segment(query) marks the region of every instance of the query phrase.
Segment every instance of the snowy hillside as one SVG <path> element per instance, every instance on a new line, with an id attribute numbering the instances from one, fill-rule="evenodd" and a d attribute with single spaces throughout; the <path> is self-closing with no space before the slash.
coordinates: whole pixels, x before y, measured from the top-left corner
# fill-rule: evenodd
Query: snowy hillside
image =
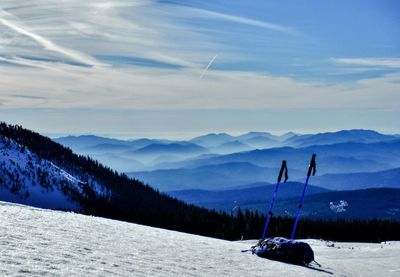
<path id="1" fill-rule="evenodd" d="M 0 136 L 0 200 L 26 204 L 46 208 L 75 210 L 80 209 L 79 199 L 86 196 L 87 190 L 90 190 L 101 196 L 107 196 L 111 193 L 103 186 L 88 175 L 80 176 L 72 175 L 48 160 L 42 159 L 25 147 L 6 137 Z"/>
<path id="2" fill-rule="evenodd" d="M 2 226 L 0 230 L 0 276 L 7 276 L 212 276 L 327 276 L 331 275 L 344 276 L 400 276 L 400 242 L 389 242 L 380 244 L 346 243 L 336 243 L 333 247 L 322 241 L 308 240 L 315 252 L 316 260 L 322 264 L 321 268 L 312 269 L 263 259 L 248 253 L 240 253 L 255 242 L 231 242 L 128 223 L 64 212 L 45 210 L 14 204 L 0 202 L 0 221 Z"/>

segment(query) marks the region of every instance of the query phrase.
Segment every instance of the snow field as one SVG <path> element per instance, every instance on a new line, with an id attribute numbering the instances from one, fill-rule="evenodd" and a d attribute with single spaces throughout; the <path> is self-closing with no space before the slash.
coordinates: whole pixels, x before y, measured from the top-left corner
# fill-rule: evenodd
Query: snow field
<path id="1" fill-rule="evenodd" d="M 341 276 L 400 276 L 400 242 L 390 242 L 386 244 L 335 243 L 335 247 L 328 247 L 326 241 L 308 240 L 314 250 L 317 261 L 322 264 L 322 268 L 318 270 L 263 259 L 249 253 L 240 253 L 244 249 L 248 249 L 254 241 L 231 242 L 123 222 L 65 212 L 45 210 L 0 201 L 0 276 L 328 276 L 332 275 Z"/>

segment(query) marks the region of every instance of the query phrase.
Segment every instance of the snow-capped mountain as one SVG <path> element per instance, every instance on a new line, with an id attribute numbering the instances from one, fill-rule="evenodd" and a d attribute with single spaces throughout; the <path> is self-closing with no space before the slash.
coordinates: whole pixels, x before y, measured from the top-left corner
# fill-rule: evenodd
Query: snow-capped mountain
<path id="1" fill-rule="evenodd" d="M 395 241 L 376 243 L 336 243 L 317 240 L 305 240 L 310 244 L 321 267 L 309 268 L 260 258 L 248 252 L 242 254 L 241 250 L 249 249 L 256 241 L 227 241 L 107 219 L 57 211 L 53 211 L 0 202 L 0 222 L 2 223 L 0 241 L 0 276 L 241 276 L 381 276 L 390 277 L 399 276 L 400 243 Z"/>
<path id="2" fill-rule="evenodd" d="M 36 154 L 31 152 L 28 148 L 7 137 L 0 136 L 0 196 L 2 200 L 26 204 L 45 208 L 75 210 L 79 210 L 82 208 L 80 203 L 83 198 L 88 198 L 90 192 L 106 198 L 110 197 L 111 191 L 98 181 L 94 180 L 92 176 L 78 172 L 71 174 L 62 168 L 56 165 L 52 162 L 41 158 Z"/>

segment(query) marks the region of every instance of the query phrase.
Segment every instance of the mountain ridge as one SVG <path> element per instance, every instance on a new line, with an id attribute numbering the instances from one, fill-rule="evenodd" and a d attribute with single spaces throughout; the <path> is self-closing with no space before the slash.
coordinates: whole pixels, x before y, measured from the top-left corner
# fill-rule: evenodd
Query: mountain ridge
<path id="1" fill-rule="evenodd" d="M 396 168 L 387 170 L 372 172 L 347 173 L 341 174 L 328 174 L 320 176 L 315 176 L 311 182 L 316 185 L 336 190 L 355 189 L 376 188 L 380 187 L 391 188 L 400 188 L 400 168 Z"/>

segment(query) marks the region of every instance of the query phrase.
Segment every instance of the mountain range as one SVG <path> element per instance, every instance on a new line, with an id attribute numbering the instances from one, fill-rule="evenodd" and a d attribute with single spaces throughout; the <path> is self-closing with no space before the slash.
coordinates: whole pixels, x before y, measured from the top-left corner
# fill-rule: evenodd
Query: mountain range
<path id="1" fill-rule="evenodd" d="M 328 173 L 335 173 L 373 171 L 388 169 L 400 166 L 400 139 L 388 142 L 364 143 L 357 143 L 353 142 L 324 145 L 310 146 L 302 148 L 284 147 L 256 150 L 230 154 L 228 155 L 219 155 L 214 157 L 194 159 L 175 163 L 163 164 L 162 167 L 167 168 L 196 167 L 213 164 L 220 164 L 232 162 L 249 162 L 255 165 L 275 168 L 279 167 L 281 160 L 287 160 L 289 167 L 301 170 L 305 168 L 310 158 L 312 153 L 317 153 L 319 162 L 319 173 L 323 174 Z"/>
<path id="2" fill-rule="evenodd" d="M 350 142 L 361 143 L 371 143 L 387 141 L 392 141 L 398 139 L 398 137 L 394 135 L 386 135 L 370 130 L 341 130 L 343 131 L 322 133 L 311 135 L 295 135 L 288 138 L 285 142 L 288 146 L 299 147 L 303 147 L 317 145 L 322 145 L 342 143 Z"/>
<path id="3" fill-rule="evenodd" d="M 304 213 L 310 216 L 331 216 L 330 202 L 339 207 L 342 199 L 353 206 L 348 200 L 362 202 L 346 192 L 350 190 L 361 191 L 355 195 L 365 196 L 366 203 L 381 203 L 381 214 L 370 209 L 365 216 L 379 216 L 396 219 L 398 206 L 392 204 L 384 208 L 384 203 L 393 203 L 387 188 L 399 189 L 400 139 L 394 135 L 384 135 L 373 131 L 355 130 L 313 135 L 286 134 L 282 136 L 275 136 L 265 132 L 252 132 L 237 136 L 225 134 L 214 134 L 202 136 L 186 141 L 177 141 L 145 138 L 133 140 L 121 140 L 94 136 L 64 137 L 56 140 L 84 155 L 78 157 L 71 150 L 35 133 L 18 126 L 12 126 L 2 123 L 0 127 L 1 135 L 0 185 L 1 199 L 9 201 L 51 208 L 73 210 L 140 222 L 176 227 L 181 216 L 187 227 L 198 224 L 187 218 L 211 216 L 212 221 L 222 215 L 210 214 L 206 210 L 189 206 L 172 198 L 177 198 L 188 203 L 230 212 L 236 206 L 253 210 L 264 210 L 275 184 L 281 161 L 286 159 L 289 170 L 289 184 L 281 185 L 280 197 L 281 215 L 291 215 L 285 207 L 293 206 L 294 197 L 300 194 L 311 153 L 317 153 L 317 175 L 311 178 L 307 196 L 311 207 L 329 208 L 329 212 L 316 214 L 311 211 Z M 275 142 L 279 147 L 254 149 L 249 140 Z M 245 148 L 245 151 L 223 154 L 229 148 Z M 369 188 L 380 189 L 374 194 L 383 197 L 376 201 L 371 190 L 360 190 Z M 166 210 L 166 216 L 161 216 L 155 211 Z M 95 161 L 99 156 L 104 165 Z M 352 210 L 348 217 L 358 214 Z M 160 194 L 157 189 L 173 197 Z M 148 203 L 156 203 L 149 210 Z M 395 189 L 392 194 L 397 197 Z"/>
<path id="4" fill-rule="evenodd" d="M 369 130 L 345 130 L 343 131 L 304 135 L 292 133 L 276 136 L 266 132 L 251 132 L 236 136 L 223 133 L 200 136 L 186 141 L 156 140 L 145 138 L 128 141 L 90 136 L 60 138 L 56 140 L 82 154 L 89 155 L 120 171 L 126 172 L 128 176 L 142 181 L 161 191 L 194 190 L 227 190 L 262 182 L 275 183 L 281 160 L 287 160 L 290 180 L 303 182 L 304 177 L 311 154 L 317 153 L 317 176 L 311 180 L 314 185 L 331 190 L 346 190 L 379 187 L 389 187 L 398 188 L 396 169 L 400 167 L 400 138 L 396 135 L 387 135 Z M 257 147 L 264 143 L 264 147 Z"/>
<path id="5" fill-rule="evenodd" d="M 202 160 L 206 157 L 215 157 L 222 156 L 222 159 L 231 159 L 235 157 L 223 157 L 227 155 L 258 150 L 279 149 L 284 155 L 286 147 L 291 147 L 293 154 L 303 160 L 302 151 L 308 155 L 311 151 L 327 150 L 311 147 L 337 145 L 340 154 L 335 155 L 336 148 L 327 155 L 334 160 L 328 163 L 344 164 L 335 172 L 324 172 L 328 173 L 337 173 L 363 171 L 372 171 L 388 169 L 394 166 L 379 158 L 382 157 L 369 156 L 366 149 L 362 150 L 356 157 L 352 157 L 353 150 L 348 148 L 374 143 L 391 142 L 400 141 L 399 137 L 395 135 L 386 135 L 368 130 L 349 130 L 330 133 L 324 133 L 312 135 L 303 135 L 288 133 L 281 136 L 275 136 L 266 132 L 251 132 L 237 136 L 233 136 L 225 133 L 204 135 L 185 141 L 176 141 L 144 138 L 133 140 L 122 140 L 92 136 L 71 136 L 58 138 L 54 140 L 72 149 L 79 154 L 88 155 L 104 163 L 121 172 L 151 170 L 201 166 L 204 161 L 192 162 L 192 160 Z M 257 156 L 257 151 L 250 154 Z M 302 149 L 295 153 L 297 148 Z M 260 165 L 271 167 L 271 165 Z M 350 166 L 352 168 L 345 170 Z"/>
<path id="6" fill-rule="evenodd" d="M 273 168 L 261 167 L 248 162 L 229 162 L 227 163 L 206 165 L 194 168 L 163 169 L 151 171 L 133 172 L 126 173 L 130 177 L 141 180 L 146 183 L 148 183 L 162 191 L 167 191 L 189 189 L 218 190 L 244 186 L 258 182 L 275 182 L 277 177 L 276 175 L 280 168 Z M 296 170 L 291 170 L 290 173 L 291 178 L 300 178 L 303 172 Z"/>

